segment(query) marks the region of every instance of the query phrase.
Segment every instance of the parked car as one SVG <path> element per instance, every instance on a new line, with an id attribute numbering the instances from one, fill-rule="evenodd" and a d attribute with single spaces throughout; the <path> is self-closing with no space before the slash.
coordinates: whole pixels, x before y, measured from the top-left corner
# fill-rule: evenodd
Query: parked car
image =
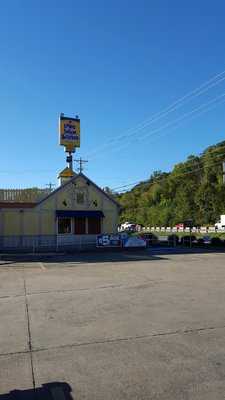
<path id="1" fill-rule="evenodd" d="M 197 240 L 198 245 L 209 245 L 211 244 L 211 240 L 212 240 L 210 236 L 204 236 L 200 238 Z"/>
<path id="2" fill-rule="evenodd" d="M 220 219 L 219 221 L 215 223 L 215 228 L 221 230 L 225 230 L 225 215 L 220 215 Z"/>
<path id="3" fill-rule="evenodd" d="M 183 223 L 179 223 L 174 226 L 178 229 L 184 229 L 184 224 Z"/>
<path id="4" fill-rule="evenodd" d="M 211 244 L 212 240 L 213 239 L 209 236 L 203 236 L 202 240 L 203 238 L 203 243 L 207 245 Z"/>
<path id="5" fill-rule="evenodd" d="M 124 222 L 126 223 L 120 225 L 118 230 L 121 232 L 125 231 L 130 232 L 135 232 L 136 230 L 136 224 L 128 222 Z"/>

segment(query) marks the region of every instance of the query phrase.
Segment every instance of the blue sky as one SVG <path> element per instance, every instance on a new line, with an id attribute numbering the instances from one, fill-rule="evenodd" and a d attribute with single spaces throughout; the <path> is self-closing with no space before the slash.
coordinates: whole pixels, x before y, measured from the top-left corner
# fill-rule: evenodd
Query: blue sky
<path id="1" fill-rule="evenodd" d="M 45 186 L 49 181 L 57 183 L 56 175 L 65 165 L 65 155 L 62 147 L 58 146 L 58 117 L 61 111 L 70 116 L 79 114 L 81 121 L 81 146 L 76 155 L 90 160 L 85 173 L 99 185 L 115 187 L 147 178 L 155 170 L 169 170 L 176 163 L 185 159 L 189 154 L 201 152 L 205 147 L 225 139 L 225 98 L 219 98 L 225 91 L 225 80 L 152 124 L 147 122 L 143 129 L 138 128 L 142 122 L 169 106 L 184 95 L 225 70 L 225 53 L 224 49 L 225 35 L 225 3 L 221 1 L 195 1 L 183 2 L 175 0 L 139 1 L 110 0 L 76 1 L 41 0 L 37 2 L 25 0 L 13 0 L 1 3 L 0 26 L 0 100 L 1 132 L 0 187 L 12 187 Z M 189 115 L 178 124 L 172 122 L 209 102 L 210 110 Z M 212 103 L 218 96 L 219 102 Z"/>

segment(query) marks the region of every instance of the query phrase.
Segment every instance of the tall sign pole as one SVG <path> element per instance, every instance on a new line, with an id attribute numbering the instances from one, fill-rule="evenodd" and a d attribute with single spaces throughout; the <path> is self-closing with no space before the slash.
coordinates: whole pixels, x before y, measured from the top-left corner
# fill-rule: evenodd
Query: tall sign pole
<path id="1" fill-rule="evenodd" d="M 73 170 L 73 158 L 72 154 L 75 153 L 76 148 L 80 147 L 80 121 L 79 116 L 71 117 L 67 117 L 62 113 L 61 112 L 59 119 L 59 144 L 63 146 L 66 153 L 68 153 L 66 160 L 70 169 Z"/>

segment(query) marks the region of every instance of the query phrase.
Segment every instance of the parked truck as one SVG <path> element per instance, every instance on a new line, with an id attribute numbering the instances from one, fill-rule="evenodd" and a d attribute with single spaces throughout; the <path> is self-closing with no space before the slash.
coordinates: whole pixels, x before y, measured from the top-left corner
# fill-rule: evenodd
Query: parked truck
<path id="1" fill-rule="evenodd" d="M 219 221 L 215 223 L 215 228 L 219 230 L 225 230 L 225 215 L 220 215 L 220 219 Z"/>

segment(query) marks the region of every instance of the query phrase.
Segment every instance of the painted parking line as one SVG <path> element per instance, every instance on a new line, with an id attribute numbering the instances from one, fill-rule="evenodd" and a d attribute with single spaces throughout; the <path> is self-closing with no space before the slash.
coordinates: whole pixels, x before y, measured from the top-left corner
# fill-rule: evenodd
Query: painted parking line
<path id="1" fill-rule="evenodd" d="M 46 269 L 43 263 L 42 262 L 38 262 L 38 264 L 43 271 L 47 270 Z"/>

